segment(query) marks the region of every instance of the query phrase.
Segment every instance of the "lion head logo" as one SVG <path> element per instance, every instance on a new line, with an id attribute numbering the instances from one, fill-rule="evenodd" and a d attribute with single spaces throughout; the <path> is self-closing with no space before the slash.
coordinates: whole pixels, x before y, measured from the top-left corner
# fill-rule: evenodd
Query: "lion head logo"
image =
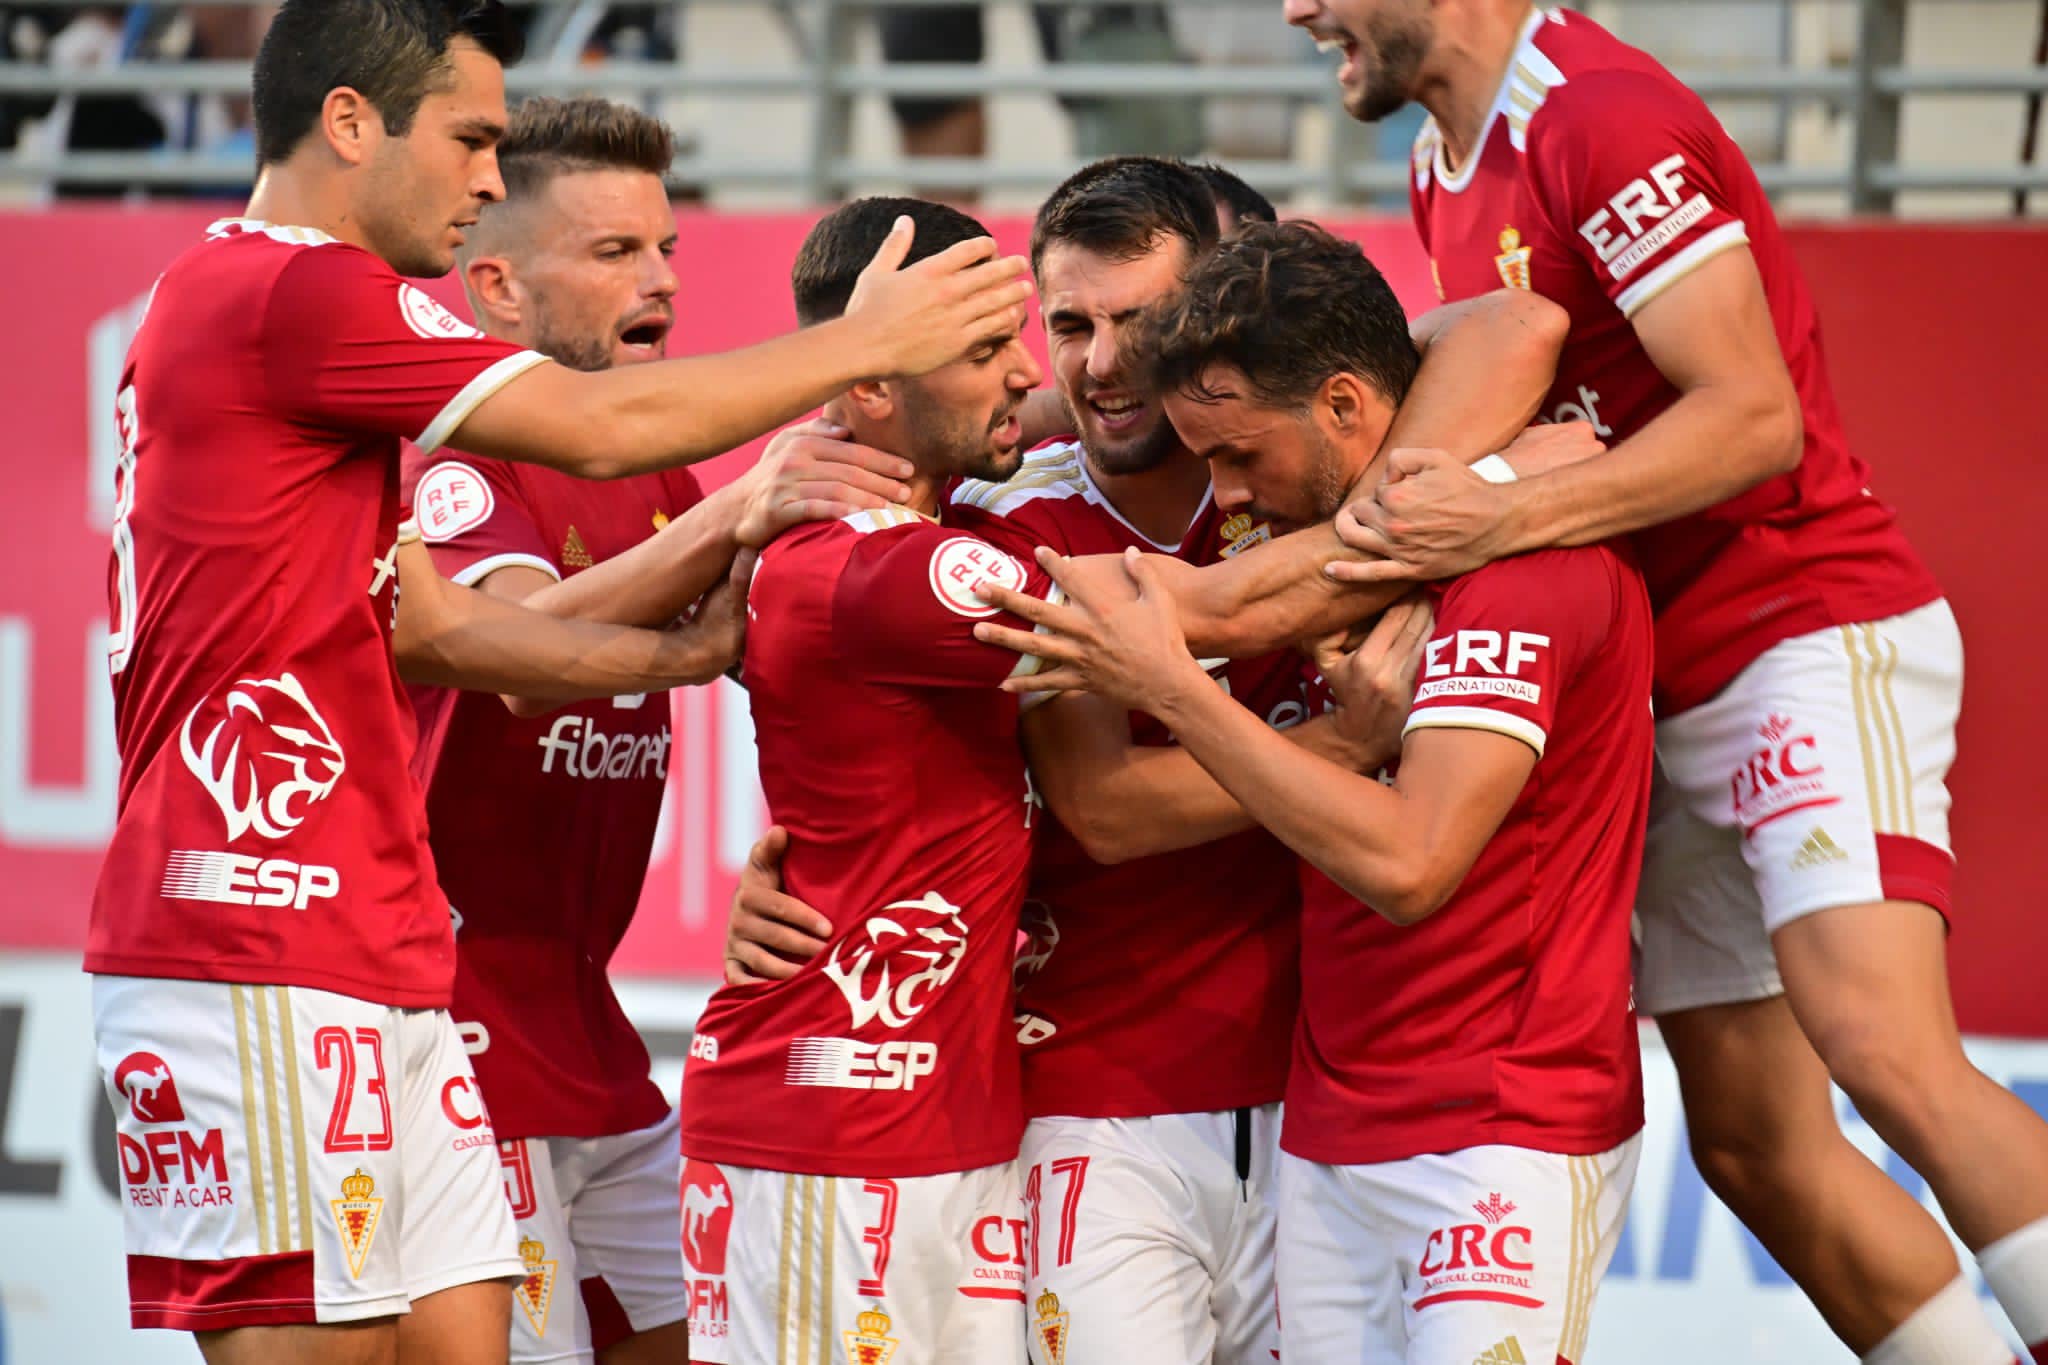
<path id="1" fill-rule="evenodd" d="M 292 673 L 273 679 L 237 681 L 227 694 L 222 715 L 196 748 L 193 733 L 207 702 L 193 709 L 181 730 L 180 747 L 185 763 L 222 810 L 230 843 L 252 830 L 268 839 L 281 839 L 300 826 L 312 806 L 329 796 L 345 769 L 344 755 L 323 717 Z"/>
<path id="2" fill-rule="evenodd" d="M 835 946 L 822 972 L 837 985 L 848 1002 L 856 1030 L 877 1019 L 891 1029 L 904 1028 L 922 1012 L 932 995 L 952 978 L 965 954 L 969 931 L 960 909 L 934 891 L 921 898 L 890 903 Z"/>
<path id="3" fill-rule="evenodd" d="M 1013 964 L 1013 981 L 1020 989 L 1027 980 L 1048 965 L 1060 942 L 1060 932 L 1049 905 L 1033 899 L 1024 903 L 1019 926 L 1022 939 Z"/>

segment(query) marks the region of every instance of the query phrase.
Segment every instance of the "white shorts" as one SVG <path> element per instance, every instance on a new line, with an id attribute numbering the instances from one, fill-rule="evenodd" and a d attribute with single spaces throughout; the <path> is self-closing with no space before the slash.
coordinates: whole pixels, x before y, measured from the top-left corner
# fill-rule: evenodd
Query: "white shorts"
<path id="1" fill-rule="evenodd" d="M 1014 1163 L 927 1177 L 873 1178 L 809 1176 L 685 1161 L 682 1189 L 683 1268 L 690 1281 L 691 1360 L 719 1365 L 829 1365 L 1024 1365 L 1024 1294 L 1026 1230 Z"/>
<path id="2" fill-rule="evenodd" d="M 1636 1172 L 1640 1134 L 1608 1152 L 1591 1156 L 1566 1156 L 1507 1146 L 1485 1146 L 1373 1165 L 1329 1166 L 1281 1154 L 1277 1273 L 1283 1350 L 1288 1360 L 1369 1365 L 1573 1365 L 1582 1360 L 1597 1289 L 1616 1247 Z"/>
<path id="3" fill-rule="evenodd" d="M 1832 628 L 1780 642 L 1758 658 L 1713 699 L 1657 725 L 1659 777 L 1654 789 L 1638 902 L 1637 1001 L 1649 1015 L 1765 998 L 1783 991 L 1769 935 L 1799 917 L 1825 909 L 1890 900 L 1920 901 L 1947 916 L 1954 863 L 1949 844 L 1947 773 L 1954 758 L 1962 679 L 1962 643 L 1946 601 L 1873 623 Z"/>
<path id="4" fill-rule="evenodd" d="M 502 1193 L 496 1143 L 461 1040 L 446 1011 L 403 1010 L 309 988 L 98 976 L 92 986 L 97 1059 L 117 1120 L 132 1321 L 135 1326 L 204 1331 L 263 1325 L 341 1322 L 405 1313 L 411 1301 L 456 1285 L 520 1275 L 513 1224 Z"/>
<path id="5" fill-rule="evenodd" d="M 1019 1159 L 1032 1248 L 1026 1293 L 1033 1365 L 1143 1365 L 1147 1362 L 1271 1365 L 1280 1344 L 1272 1288 L 1280 1105 L 1252 1109 L 1129 1119 L 1038 1117 L 1027 1124 Z M 1249 1178 L 1240 1178 L 1239 1112 L 1249 1120 L 1244 1142 Z"/>
<path id="6" fill-rule="evenodd" d="M 525 1277 L 515 1288 L 510 1359 L 518 1365 L 594 1360 L 595 1354 L 637 1334 L 687 1318 L 689 1295 L 676 1248 L 678 1186 L 680 1170 L 678 1115 L 673 1111 L 662 1122 L 641 1130 L 597 1138 L 524 1138 L 499 1143 L 505 1188 L 517 1226 Z"/>

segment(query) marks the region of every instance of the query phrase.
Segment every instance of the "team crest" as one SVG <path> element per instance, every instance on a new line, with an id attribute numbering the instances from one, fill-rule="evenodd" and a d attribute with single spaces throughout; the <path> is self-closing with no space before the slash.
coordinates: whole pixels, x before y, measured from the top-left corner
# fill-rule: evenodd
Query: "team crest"
<path id="1" fill-rule="evenodd" d="M 544 1338 L 557 1274 L 558 1261 L 545 1259 L 545 1246 L 540 1240 L 522 1237 L 519 1248 L 525 1274 L 514 1290 L 515 1299 L 528 1318 L 537 1336 Z"/>
<path id="2" fill-rule="evenodd" d="M 666 513 L 656 510 L 652 515 L 652 525 L 657 532 L 666 528 L 670 521 Z"/>
<path id="3" fill-rule="evenodd" d="M 862 1311 L 857 1317 L 855 1330 L 843 1333 L 850 1365 L 886 1365 L 897 1351 L 900 1341 L 889 1335 L 892 1319 L 878 1308 Z"/>
<path id="4" fill-rule="evenodd" d="M 353 1278 L 359 1278 L 366 1261 L 385 1201 L 375 1194 L 374 1180 L 359 1167 L 341 1182 L 343 1197 L 330 1201 Z"/>
<path id="5" fill-rule="evenodd" d="M 1507 226 L 1502 231 L 1498 240 L 1502 252 L 1494 258 L 1501 278 L 1507 287 L 1527 291 L 1532 289 L 1530 262 L 1533 248 L 1523 245 L 1521 235 L 1515 227 Z"/>
<path id="6" fill-rule="evenodd" d="M 1049 1365 L 1065 1365 L 1065 1353 L 1069 1338 L 1069 1314 L 1061 1310 L 1060 1300 L 1054 1292 L 1047 1290 L 1038 1297 L 1035 1306 L 1037 1317 L 1032 1329 L 1044 1350 L 1044 1356 Z"/>
<path id="7" fill-rule="evenodd" d="M 1220 552 L 1224 557 L 1230 557 L 1268 541 L 1272 538 L 1268 523 L 1256 522 L 1246 513 L 1237 513 L 1226 520 L 1219 530 L 1225 542 Z"/>

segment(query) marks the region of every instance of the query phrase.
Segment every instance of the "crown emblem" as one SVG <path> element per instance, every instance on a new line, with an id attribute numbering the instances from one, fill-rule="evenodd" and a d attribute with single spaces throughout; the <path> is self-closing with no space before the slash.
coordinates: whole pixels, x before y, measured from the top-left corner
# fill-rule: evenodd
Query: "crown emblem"
<path id="1" fill-rule="evenodd" d="M 557 1272 L 557 1262 L 545 1259 L 545 1243 L 530 1237 L 522 1237 L 518 1246 L 525 1273 L 524 1278 L 514 1286 L 514 1299 L 529 1320 L 537 1336 L 545 1337 Z"/>
<path id="2" fill-rule="evenodd" d="M 1472 1206 L 1478 1214 L 1490 1224 L 1498 1224 L 1509 1214 L 1515 1211 L 1517 1206 L 1511 1202 L 1503 1201 L 1498 1192 L 1492 1192 L 1485 1201 L 1477 1201 Z"/>
<path id="3" fill-rule="evenodd" d="M 1759 728 L 1758 733 L 1760 737 L 1771 743 L 1778 743 L 1792 726 L 1791 718 L 1773 712 Z"/>
<path id="4" fill-rule="evenodd" d="M 1049 1365 L 1065 1365 L 1070 1315 L 1062 1311 L 1058 1295 L 1050 1290 L 1045 1290 L 1034 1303 L 1038 1320 L 1032 1325 L 1044 1349 L 1042 1354 Z"/>
<path id="5" fill-rule="evenodd" d="M 375 1194 L 374 1179 L 359 1167 L 341 1180 L 342 1197 L 329 1201 L 343 1245 L 352 1278 L 359 1278 L 364 1268 L 385 1200 Z"/>
<path id="6" fill-rule="evenodd" d="M 1498 238 L 1500 253 L 1495 257 L 1496 265 L 1503 283 L 1511 288 L 1530 290 L 1532 286 L 1530 263 L 1534 251 L 1523 243 L 1519 230 L 1510 225 L 1504 227 Z"/>
<path id="7" fill-rule="evenodd" d="M 889 1335 L 892 1319 L 878 1308 L 870 1308 L 857 1314 L 855 1330 L 843 1333 L 850 1365 L 887 1365 L 901 1343 Z"/>
<path id="8" fill-rule="evenodd" d="M 545 1244 L 532 1238 L 522 1238 L 519 1244 L 519 1251 L 522 1261 L 529 1271 L 537 1269 L 545 1256 Z"/>

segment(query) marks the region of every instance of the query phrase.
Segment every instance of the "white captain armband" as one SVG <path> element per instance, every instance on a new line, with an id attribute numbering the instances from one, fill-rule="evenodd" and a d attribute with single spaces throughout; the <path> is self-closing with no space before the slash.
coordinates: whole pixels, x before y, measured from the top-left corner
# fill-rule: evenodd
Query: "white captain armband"
<path id="1" fill-rule="evenodd" d="M 1516 482 L 1518 477 L 1509 462 L 1499 453 L 1488 455 L 1473 463 L 1470 470 L 1489 483 L 1500 484 Z"/>

